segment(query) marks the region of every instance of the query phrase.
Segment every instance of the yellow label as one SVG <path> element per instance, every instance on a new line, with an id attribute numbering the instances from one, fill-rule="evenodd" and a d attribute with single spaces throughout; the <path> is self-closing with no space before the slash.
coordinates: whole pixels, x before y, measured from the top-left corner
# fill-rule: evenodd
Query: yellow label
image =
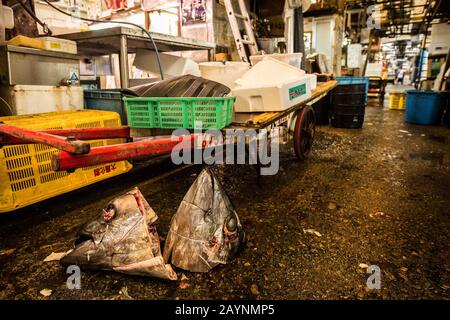
<path id="1" fill-rule="evenodd" d="M 61 44 L 56 42 L 51 42 L 50 45 L 51 48 L 55 49 L 59 49 L 61 48 Z"/>

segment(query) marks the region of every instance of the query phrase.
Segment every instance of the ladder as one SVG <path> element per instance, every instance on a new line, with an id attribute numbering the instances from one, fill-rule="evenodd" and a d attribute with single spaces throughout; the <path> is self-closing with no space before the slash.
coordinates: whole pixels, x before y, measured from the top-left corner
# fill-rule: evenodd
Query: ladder
<path id="1" fill-rule="evenodd" d="M 249 62 L 249 57 L 247 56 L 246 47 L 247 45 L 250 55 L 257 55 L 258 51 L 256 40 L 251 26 L 250 19 L 244 0 L 237 0 L 241 13 L 235 13 L 232 0 L 224 0 L 225 7 L 235 41 L 238 53 L 242 62 Z M 245 29 L 246 35 L 241 35 L 237 18 L 242 19 Z"/>

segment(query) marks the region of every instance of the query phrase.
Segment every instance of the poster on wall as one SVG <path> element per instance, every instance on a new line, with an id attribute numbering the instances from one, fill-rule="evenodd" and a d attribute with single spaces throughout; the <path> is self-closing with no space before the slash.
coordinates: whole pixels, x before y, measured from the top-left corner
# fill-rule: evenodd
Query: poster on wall
<path id="1" fill-rule="evenodd" d="M 182 12 L 182 25 L 189 25 L 202 23 L 206 23 L 206 0 L 181 0 Z"/>
<path id="2" fill-rule="evenodd" d="M 134 1 L 126 0 L 102 0 L 102 9 L 103 11 L 111 9 L 123 9 L 132 8 L 134 5 Z"/>

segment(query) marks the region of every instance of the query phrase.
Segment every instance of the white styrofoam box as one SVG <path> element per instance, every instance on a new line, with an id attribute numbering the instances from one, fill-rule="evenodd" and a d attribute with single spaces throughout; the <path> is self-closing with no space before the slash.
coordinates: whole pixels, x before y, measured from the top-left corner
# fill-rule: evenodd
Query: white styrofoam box
<path id="1" fill-rule="evenodd" d="M 287 81 L 284 84 L 254 88 L 236 88 L 230 93 L 236 97 L 235 112 L 256 112 L 283 111 L 311 97 L 311 83 L 309 77 L 304 77 L 299 80 Z"/>
<path id="2" fill-rule="evenodd" d="M 250 56 L 250 60 L 253 67 L 254 66 L 259 62 L 268 57 L 287 63 L 291 65 L 300 69 L 301 68 L 302 54 L 303 53 L 287 53 L 285 54 L 278 54 L 260 55 Z"/>
<path id="3" fill-rule="evenodd" d="M 259 63 L 254 66 L 244 74 L 240 78 L 235 81 L 238 86 L 253 87 L 262 86 L 283 83 L 290 80 L 297 79 L 305 75 L 305 71 L 292 66 L 286 63 L 270 57 L 267 57 Z"/>
<path id="4" fill-rule="evenodd" d="M 199 67 L 197 63 L 190 59 L 185 58 L 169 54 L 160 53 L 160 59 L 162 67 L 164 72 L 164 76 L 168 78 L 175 77 L 188 74 L 196 76 L 201 76 L 200 72 Z M 156 54 L 154 51 L 139 49 L 136 54 L 136 57 L 133 64 L 139 69 L 150 73 L 154 75 L 159 77 L 160 73 L 159 66 L 157 60 Z"/>
<path id="5" fill-rule="evenodd" d="M 0 115 L 21 115 L 72 110 L 82 110 L 84 105 L 83 96 L 83 88 L 80 86 L 60 86 L 20 85 L 14 85 L 16 86 L 4 87 L 0 87 L 0 95 L 8 102 L 9 106 L 0 103 Z"/>
<path id="6" fill-rule="evenodd" d="M 304 71 L 285 63 L 269 57 L 263 60 L 257 64 L 242 77 L 236 81 L 237 86 L 232 90 L 231 94 L 236 96 L 235 112 L 250 112 L 281 111 L 287 109 L 311 97 L 311 89 L 317 85 L 317 77 L 314 75 L 306 75 Z"/>
<path id="7" fill-rule="evenodd" d="M 42 37 L 38 39 L 41 40 L 45 49 L 44 50 L 61 52 L 73 54 L 77 54 L 77 44 L 75 41 L 64 39 L 53 37 Z"/>
<path id="8" fill-rule="evenodd" d="M 199 64 L 201 75 L 203 78 L 221 83 L 225 85 L 231 89 L 235 87 L 235 81 L 245 74 L 250 68 L 249 64 L 244 62 L 230 62 L 226 61 L 224 62 L 205 62 Z"/>

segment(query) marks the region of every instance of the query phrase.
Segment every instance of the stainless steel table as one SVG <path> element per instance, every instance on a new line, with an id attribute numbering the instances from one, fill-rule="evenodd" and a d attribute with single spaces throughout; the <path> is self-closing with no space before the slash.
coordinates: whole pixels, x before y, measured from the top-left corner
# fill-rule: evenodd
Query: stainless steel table
<path id="1" fill-rule="evenodd" d="M 0 46 L 0 83 L 2 86 L 19 85 L 39 85 L 58 86 L 64 81 L 70 78 L 73 72 L 79 78 L 79 60 L 81 57 L 77 55 L 59 52 L 49 51 L 10 45 Z"/>
<path id="2" fill-rule="evenodd" d="M 154 50 L 152 43 L 148 37 L 143 31 L 139 29 L 123 27 L 117 27 L 91 31 L 66 34 L 58 37 L 76 41 L 79 55 L 94 56 L 105 55 L 119 53 L 121 86 L 125 88 L 129 86 L 128 53 L 134 53 L 139 49 L 145 49 Z M 208 50 L 209 60 L 211 60 L 215 49 L 215 43 L 192 39 L 177 37 L 169 35 L 151 32 L 152 36 L 160 52 L 177 51 L 204 50 Z"/>

